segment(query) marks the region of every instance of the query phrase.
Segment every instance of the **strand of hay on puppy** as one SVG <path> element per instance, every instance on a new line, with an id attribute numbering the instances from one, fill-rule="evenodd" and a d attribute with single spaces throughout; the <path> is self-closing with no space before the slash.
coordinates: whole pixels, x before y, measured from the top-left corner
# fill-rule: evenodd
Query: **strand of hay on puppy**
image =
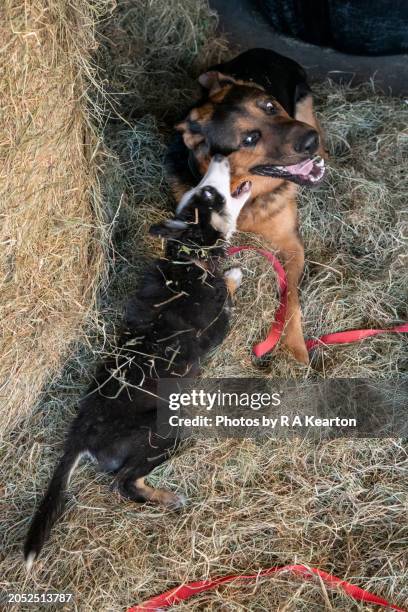
<path id="1" fill-rule="evenodd" d="M 0 100 L 3 116 L 0 149 L 1 171 L 1 275 L 2 295 L 0 315 L 1 334 L 0 369 L 2 428 L 10 426 L 30 410 L 45 380 L 55 372 L 70 342 L 78 336 L 82 321 L 93 300 L 103 264 L 101 243 L 102 214 L 98 197 L 97 162 L 98 139 L 89 121 L 87 89 L 94 74 L 88 58 L 94 46 L 94 21 L 111 6 L 107 0 L 92 2 L 82 0 L 73 4 L 60 1 L 30 0 L 24 3 L 10 0 L 3 5 L 0 36 L 3 48 L 0 82 Z"/>

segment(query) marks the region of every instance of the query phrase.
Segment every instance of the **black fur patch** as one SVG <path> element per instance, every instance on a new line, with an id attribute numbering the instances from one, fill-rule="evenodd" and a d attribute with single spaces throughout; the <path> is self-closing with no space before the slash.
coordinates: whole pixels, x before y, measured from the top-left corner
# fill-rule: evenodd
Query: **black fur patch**
<path id="1" fill-rule="evenodd" d="M 304 69 L 296 62 L 269 49 L 256 48 L 246 51 L 230 61 L 210 67 L 210 71 L 218 71 L 233 78 L 255 83 L 264 88 L 266 92 L 275 98 L 288 113 L 293 118 L 295 113 L 295 104 L 308 94 L 310 90 Z"/>
<path id="2" fill-rule="evenodd" d="M 82 453 L 90 453 L 96 460 L 101 470 L 116 473 L 116 487 L 121 494 L 135 501 L 145 501 L 142 490 L 136 486 L 136 480 L 146 475 L 156 466 L 165 461 L 176 440 L 156 435 L 157 395 L 159 379 L 165 378 L 196 375 L 201 362 L 209 351 L 222 342 L 228 330 L 229 312 L 229 297 L 223 275 L 218 269 L 219 258 L 225 255 L 223 248 L 216 245 L 221 235 L 210 225 L 211 211 L 223 212 L 224 199 L 214 188 L 206 186 L 191 198 L 175 222 L 161 225 L 169 234 L 165 256 L 152 262 L 144 276 L 139 289 L 127 304 L 123 330 L 117 344 L 115 355 L 107 359 L 98 367 L 94 379 L 66 438 L 64 454 L 55 471 L 45 495 L 31 523 L 24 547 L 25 559 L 30 562 L 38 555 L 55 521 L 64 508 L 64 493 L 70 473 Z M 160 235 L 160 224 L 155 228 Z"/>

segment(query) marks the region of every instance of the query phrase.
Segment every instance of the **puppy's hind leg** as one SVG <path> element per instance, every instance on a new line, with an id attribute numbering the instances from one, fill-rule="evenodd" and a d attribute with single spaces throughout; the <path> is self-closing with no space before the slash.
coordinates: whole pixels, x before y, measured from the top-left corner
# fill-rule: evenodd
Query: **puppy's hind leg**
<path id="1" fill-rule="evenodd" d="M 176 494 L 170 491 L 163 489 L 155 488 L 145 483 L 145 479 L 152 469 L 167 459 L 165 455 L 161 460 L 159 459 L 149 465 L 145 462 L 141 466 L 139 457 L 128 461 L 126 465 L 121 469 L 116 478 L 116 488 L 121 495 L 126 498 L 139 503 L 147 502 L 147 501 L 159 504 L 173 510 L 180 508 L 185 504 L 185 497 L 180 494 Z"/>
<path id="2" fill-rule="evenodd" d="M 233 267 L 224 273 L 224 277 L 228 292 L 231 298 L 235 293 L 241 284 L 242 280 L 242 273 L 241 268 L 237 267 Z"/>
<path id="3" fill-rule="evenodd" d="M 141 497 L 143 501 L 148 501 L 162 505 L 170 509 L 178 509 L 185 505 L 186 500 L 184 496 L 180 494 L 176 494 L 170 491 L 163 489 L 156 489 L 145 483 L 145 477 L 138 477 L 132 485 L 132 490 L 134 490 L 137 495 Z"/>

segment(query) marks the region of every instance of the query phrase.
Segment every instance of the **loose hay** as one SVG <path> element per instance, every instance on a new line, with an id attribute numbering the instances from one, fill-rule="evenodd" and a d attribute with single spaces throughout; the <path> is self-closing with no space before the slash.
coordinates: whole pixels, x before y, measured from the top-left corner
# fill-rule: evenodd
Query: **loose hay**
<path id="1" fill-rule="evenodd" d="M 317 566 L 407 607 L 408 603 L 407 450 L 400 442 L 385 440 L 341 440 L 316 444 L 300 441 L 270 440 L 266 443 L 204 440 L 190 445 L 150 477 L 153 483 L 187 494 L 190 504 L 178 515 L 148 505 L 138 506 L 113 496 L 108 487 L 110 479 L 84 464 L 73 477 L 65 519 L 58 523 L 34 573 L 26 579 L 21 563 L 21 545 L 31 513 L 60 451 L 63 433 L 87 384 L 95 360 L 110 349 L 113 328 L 126 295 L 135 284 L 148 255 L 159 252 L 159 242 L 146 236 L 146 229 L 172 206 L 162 169 L 168 123 L 169 95 L 161 96 L 161 79 L 148 81 L 156 53 L 168 88 L 173 78 L 181 90 L 174 93 L 178 101 L 189 99 L 202 56 L 207 61 L 215 24 L 203 2 L 136 1 L 119 4 L 118 18 L 108 24 L 114 40 L 120 32 L 122 45 L 115 56 L 115 41 L 106 46 L 105 79 L 115 76 L 115 90 L 124 95 L 130 76 L 134 85 L 119 107 L 125 121 L 108 124 L 105 137 L 120 159 L 103 186 L 104 200 L 112 213 L 118 207 L 113 238 L 115 270 L 107 295 L 103 296 L 87 340 L 48 391 L 41 405 L 15 429 L 2 446 L 1 547 L 0 588 L 12 591 L 73 591 L 77 609 L 115 611 L 186 581 L 296 562 Z M 352 89 L 327 82 L 317 87 L 318 107 L 331 150 L 330 175 L 318 191 L 302 191 L 300 202 L 302 234 L 305 240 L 307 263 L 301 291 L 306 335 L 311 336 L 344 328 L 394 324 L 406 319 L 406 222 L 403 217 L 408 189 L 402 148 L 406 142 L 407 108 L 401 100 L 383 97 L 371 86 Z M 381 377 L 407 371 L 407 342 L 404 336 L 381 337 L 348 347 L 332 347 L 317 353 L 308 371 L 278 353 L 267 359 L 262 370 L 251 361 L 250 346 L 266 332 L 276 306 L 275 281 L 270 266 L 260 257 L 248 252 L 238 258 L 244 270 L 244 284 L 239 293 L 230 336 L 208 363 L 204 375 L 246 376 Z M 341 592 L 327 590 L 316 581 L 305 582 L 290 576 L 280 576 L 249 585 L 235 584 L 200 596 L 175 608 L 181 610 L 372 610 L 370 606 L 354 604 Z M 160 38 L 143 29 L 143 19 L 161 25 Z M 192 32 L 185 57 L 178 32 Z M 252 237 L 239 235 L 236 243 L 258 242 Z M 222 43 L 213 44 L 217 54 Z"/>
<path id="2" fill-rule="evenodd" d="M 2 294 L 0 318 L 1 323 L 0 370 L 2 429 L 10 426 L 30 410 L 44 383 L 60 364 L 70 342 L 78 336 L 81 323 L 93 300 L 102 267 L 101 226 L 103 212 L 100 207 L 95 159 L 99 143 L 89 119 L 87 92 L 93 72 L 90 62 L 90 52 L 95 46 L 94 21 L 111 4 L 104 0 L 92 3 L 81 1 L 72 5 L 59 1 L 31 0 L 25 3 L 9 0 L 2 3 L 0 32 L 3 54 L 0 76 L 0 102 L 2 110 L 2 136 L 0 148 L 1 172 L 1 273 Z"/>

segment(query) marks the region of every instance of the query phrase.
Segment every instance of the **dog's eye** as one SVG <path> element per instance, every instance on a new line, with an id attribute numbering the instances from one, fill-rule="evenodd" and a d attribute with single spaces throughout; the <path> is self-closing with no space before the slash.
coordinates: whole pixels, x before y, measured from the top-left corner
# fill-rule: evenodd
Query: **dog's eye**
<path id="1" fill-rule="evenodd" d="M 272 114 L 276 113 L 276 109 L 273 103 L 269 101 L 265 104 L 265 110 L 267 114 Z"/>
<path id="2" fill-rule="evenodd" d="M 262 134 L 258 131 L 251 131 L 253 132 L 248 132 L 242 140 L 242 145 L 246 147 L 251 147 L 256 145 L 256 144 L 259 140 Z"/>
<path id="3" fill-rule="evenodd" d="M 268 101 L 260 103 L 260 107 L 264 110 L 266 114 L 271 115 L 275 114 L 277 113 L 277 109 L 272 101 Z"/>

